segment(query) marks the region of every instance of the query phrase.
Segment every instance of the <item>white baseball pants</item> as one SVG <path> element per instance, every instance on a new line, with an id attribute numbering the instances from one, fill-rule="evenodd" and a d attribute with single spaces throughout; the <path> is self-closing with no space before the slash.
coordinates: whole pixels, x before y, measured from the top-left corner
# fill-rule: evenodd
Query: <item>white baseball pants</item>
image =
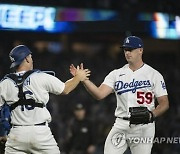
<path id="1" fill-rule="evenodd" d="M 60 154 L 60 151 L 54 138 L 49 127 L 46 125 L 42 126 L 22 126 L 12 127 L 9 134 L 8 133 L 8 138 L 6 143 L 5 154 L 31 154 L 29 153 L 38 154 Z"/>
<path id="2" fill-rule="evenodd" d="M 134 154 L 150 154 L 152 149 L 153 141 L 155 133 L 155 123 L 151 123 L 143 125 L 133 125 L 129 126 L 129 122 L 128 121 L 117 118 L 115 123 L 108 135 L 106 140 L 104 150 L 104 154 L 122 154 L 126 151 L 127 147 L 130 147 L 131 153 Z"/>

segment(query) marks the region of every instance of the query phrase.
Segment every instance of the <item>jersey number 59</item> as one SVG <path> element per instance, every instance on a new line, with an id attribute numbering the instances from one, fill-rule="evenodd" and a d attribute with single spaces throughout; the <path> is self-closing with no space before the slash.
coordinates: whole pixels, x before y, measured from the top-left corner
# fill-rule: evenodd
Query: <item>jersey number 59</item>
<path id="1" fill-rule="evenodd" d="M 153 94 L 151 92 L 147 92 L 137 91 L 137 103 L 140 104 L 146 103 L 149 104 L 152 102 L 153 98 Z"/>

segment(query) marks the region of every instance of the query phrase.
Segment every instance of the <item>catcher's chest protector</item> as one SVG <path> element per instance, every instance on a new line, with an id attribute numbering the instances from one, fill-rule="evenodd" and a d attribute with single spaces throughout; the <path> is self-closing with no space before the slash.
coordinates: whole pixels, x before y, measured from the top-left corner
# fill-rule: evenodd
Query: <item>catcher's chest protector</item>
<path id="1" fill-rule="evenodd" d="M 29 71 L 28 71 L 21 76 L 18 76 L 18 75 L 14 73 L 8 74 L 4 77 L 6 78 L 4 79 L 9 78 L 15 82 L 17 86 L 19 91 L 18 94 L 19 100 L 10 106 L 11 111 L 15 109 L 17 106 L 22 105 L 30 105 L 34 107 L 38 107 L 43 108 L 44 106 L 44 104 L 35 102 L 35 100 L 31 99 L 27 99 L 25 98 L 25 94 L 23 92 L 23 86 L 24 82 L 28 76 L 29 76 L 33 73 L 38 71 L 40 70 L 31 70 Z"/>

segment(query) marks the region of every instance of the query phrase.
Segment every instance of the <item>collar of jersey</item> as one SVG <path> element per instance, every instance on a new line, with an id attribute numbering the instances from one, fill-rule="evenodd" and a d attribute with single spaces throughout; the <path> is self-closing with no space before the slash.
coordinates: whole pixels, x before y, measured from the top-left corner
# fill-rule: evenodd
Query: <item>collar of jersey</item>
<path id="1" fill-rule="evenodd" d="M 20 76 L 18 75 L 22 75 L 27 71 L 19 71 L 21 72 L 16 72 L 17 75 Z"/>

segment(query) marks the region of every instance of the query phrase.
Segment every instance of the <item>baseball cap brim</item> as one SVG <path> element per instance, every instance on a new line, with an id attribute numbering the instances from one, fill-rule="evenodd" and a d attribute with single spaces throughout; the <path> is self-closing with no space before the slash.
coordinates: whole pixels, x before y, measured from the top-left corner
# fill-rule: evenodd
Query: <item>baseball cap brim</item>
<path id="1" fill-rule="evenodd" d="M 120 48 L 130 48 L 134 49 L 134 47 L 129 45 L 122 45 L 124 46 L 120 46 Z"/>
<path id="2" fill-rule="evenodd" d="M 21 61 L 15 61 L 17 62 L 13 62 L 10 67 L 11 68 L 13 68 L 21 64 L 23 62 Z"/>

